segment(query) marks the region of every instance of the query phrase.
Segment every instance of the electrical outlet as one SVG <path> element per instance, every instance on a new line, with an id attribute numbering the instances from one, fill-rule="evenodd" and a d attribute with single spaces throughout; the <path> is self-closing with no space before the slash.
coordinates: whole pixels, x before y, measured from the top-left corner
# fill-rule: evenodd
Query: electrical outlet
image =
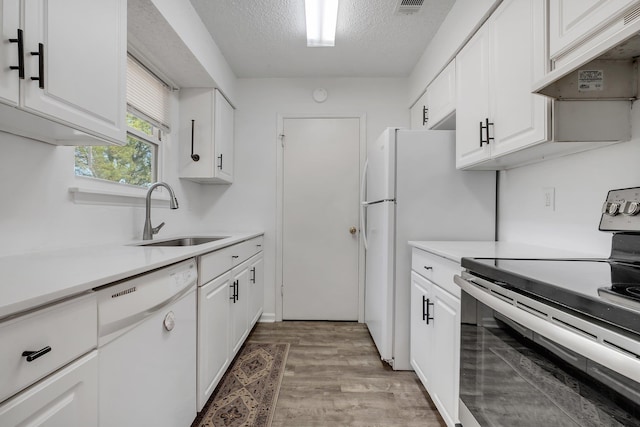
<path id="1" fill-rule="evenodd" d="M 553 187 L 547 187 L 543 188 L 543 207 L 547 210 L 551 211 L 555 211 L 555 188 Z"/>

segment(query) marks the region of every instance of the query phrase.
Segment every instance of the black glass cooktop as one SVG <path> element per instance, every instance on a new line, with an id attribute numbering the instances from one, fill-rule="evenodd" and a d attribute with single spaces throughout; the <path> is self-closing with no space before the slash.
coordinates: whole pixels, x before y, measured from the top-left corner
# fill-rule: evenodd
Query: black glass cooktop
<path id="1" fill-rule="evenodd" d="M 640 263 L 629 261 L 619 261 L 611 259 L 564 259 L 554 260 L 532 259 L 497 259 L 463 258 L 462 267 L 466 268 L 472 273 L 485 278 L 504 287 L 557 305 L 563 309 L 577 313 L 635 333 L 640 335 Z"/>

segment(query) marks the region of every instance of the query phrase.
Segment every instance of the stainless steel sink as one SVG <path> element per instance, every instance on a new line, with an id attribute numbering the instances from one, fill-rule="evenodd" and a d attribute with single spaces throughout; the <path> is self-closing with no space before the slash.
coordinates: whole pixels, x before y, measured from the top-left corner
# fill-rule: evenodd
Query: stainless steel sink
<path id="1" fill-rule="evenodd" d="M 185 237 L 167 240 L 139 244 L 139 246 L 164 246 L 168 247 L 185 246 L 193 246 L 208 243 L 227 238 L 228 236 L 220 236 L 216 237 Z"/>

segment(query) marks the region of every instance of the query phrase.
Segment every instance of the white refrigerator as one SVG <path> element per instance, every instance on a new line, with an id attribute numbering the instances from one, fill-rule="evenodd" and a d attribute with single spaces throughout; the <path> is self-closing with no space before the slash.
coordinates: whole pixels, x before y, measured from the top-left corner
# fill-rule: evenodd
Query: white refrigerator
<path id="1" fill-rule="evenodd" d="M 455 169 L 455 131 L 402 130 L 397 128 L 387 128 L 372 146 L 368 147 L 363 182 L 366 186 L 366 198 L 361 202 L 366 256 L 365 299 L 365 322 L 382 358 L 396 370 L 411 370 L 409 350 L 410 324 L 410 286 L 411 250 L 407 241 L 444 240 L 495 240 L 496 173 L 492 171 L 461 171 Z"/>

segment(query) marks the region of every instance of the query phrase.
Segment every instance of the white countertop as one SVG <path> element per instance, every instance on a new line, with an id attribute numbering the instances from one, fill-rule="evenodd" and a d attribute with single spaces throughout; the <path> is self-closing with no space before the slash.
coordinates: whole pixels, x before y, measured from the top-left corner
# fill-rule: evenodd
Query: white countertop
<path id="1" fill-rule="evenodd" d="M 195 233 L 199 236 L 231 236 L 209 243 L 186 247 L 168 247 L 136 246 L 140 241 L 118 244 L 77 248 L 0 257 L 0 319 L 27 310 L 59 300 L 114 282 L 228 246 L 263 234 L 263 232 L 251 233 Z M 169 236 L 155 241 L 169 240 L 173 237 Z"/>
<path id="2" fill-rule="evenodd" d="M 407 243 L 414 247 L 459 263 L 463 257 L 500 258 L 607 258 L 599 254 L 587 253 L 583 252 L 557 249 L 512 242 L 476 241 L 411 241 Z"/>

